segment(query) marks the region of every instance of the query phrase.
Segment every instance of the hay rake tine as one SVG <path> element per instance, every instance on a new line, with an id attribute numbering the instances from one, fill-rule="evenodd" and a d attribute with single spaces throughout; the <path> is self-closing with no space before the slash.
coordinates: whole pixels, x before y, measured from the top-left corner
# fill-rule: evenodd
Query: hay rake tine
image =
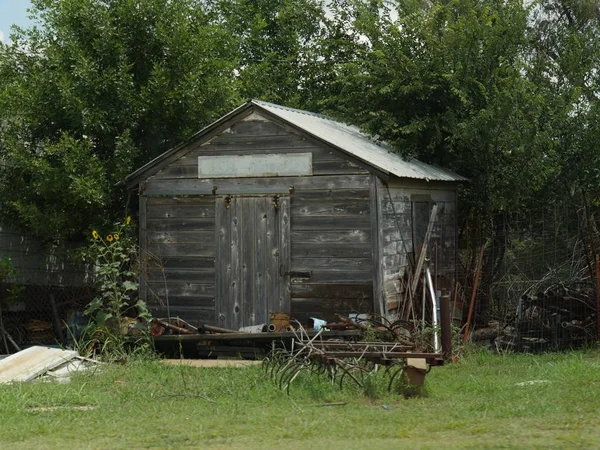
<path id="1" fill-rule="evenodd" d="M 400 365 L 397 371 L 391 376 L 388 386 L 388 391 L 391 391 L 393 386 L 394 381 L 398 375 L 399 374 L 403 372 L 404 372 L 404 366 Z"/>

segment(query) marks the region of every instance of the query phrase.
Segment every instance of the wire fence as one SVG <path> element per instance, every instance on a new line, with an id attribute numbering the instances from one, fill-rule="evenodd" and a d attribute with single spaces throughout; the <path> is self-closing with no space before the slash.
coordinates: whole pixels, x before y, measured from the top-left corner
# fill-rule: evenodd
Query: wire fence
<path id="1" fill-rule="evenodd" d="M 68 287 L 41 285 L 27 285 L 5 284 L 0 286 L 0 295 L 2 307 L 1 321 L 0 326 L 9 334 L 8 338 L 4 333 L 0 333 L 0 353 L 6 352 L 11 353 L 16 350 L 15 346 L 22 347 L 33 345 L 63 345 L 72 341 L 74 335 L 87 322 L 82 312 L 87 304 L 92 300 L 93 292 L 91 288 L 86 286 Z"/>
<path id="2" fill-rule="evenodd" d="M 600 238 L 596 224 L 585 208 L 550 206 L 530 210 L 528 215 L 518 217 L 500 216 L 483 221 L 479 218 L 466 222 L 459 244 L 459 260 L 454 305 L 454 318 L 466 320 L 474 298 L 472 323 L 475 327 L 472 340 L 488 340 L 497 350 L 535 351 L 574 348 L 597 339 L 596 255 L 598 254 Z M 473 296 L 473 288 L 478 278 L 478 286 Z"/>

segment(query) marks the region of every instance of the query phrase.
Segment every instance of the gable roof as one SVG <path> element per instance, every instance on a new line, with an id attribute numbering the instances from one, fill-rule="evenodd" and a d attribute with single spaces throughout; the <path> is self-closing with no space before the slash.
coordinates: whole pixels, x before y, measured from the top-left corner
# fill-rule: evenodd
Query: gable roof
<path id="1" fill-rule="evenodd" d="M 177 153 L 183 150 L 186 145 L 207 135 L 224 123 L 246 110 L 253 108 L 259 113 L 263 111 L 320 141 L 336 148 L 356 158 L 386 174 L 391 174 L 401 178 L 409 178 L 430 181 L 467 181 L 467 179 L 449 170 L 413 159 L 407 161 L 401 157 L 388 145 L 374 142 L 369 136 L 363 133 L 356 127 L 336 121 L 326 116 L 282 106 L 258 100 L 250 100 L 200 131 L 183 143 L 167 151 L 129 175 L 126 180 L 127 185 L 131 187 L 162 169 L 167 161 L 177 157 Z"/>

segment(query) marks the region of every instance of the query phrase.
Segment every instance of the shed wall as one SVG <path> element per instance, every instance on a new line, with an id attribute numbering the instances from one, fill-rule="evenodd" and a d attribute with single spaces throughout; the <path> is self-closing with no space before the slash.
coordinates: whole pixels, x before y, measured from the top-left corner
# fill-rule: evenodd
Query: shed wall
<path id="1" fill-rule="evenodd" d="M 291 268 L 291 312 L 296 319 L 303 320 L 310 316 L 333 318 L 333 314 L 372 310 L 373 304 L 373 241 L 370 193 L 373 178 L 361 163 L 334 149 L 317 142 L 274 120 L 252 114 L 207 141 L 191 144 L 185 155 L 169 164 L 143 184 L 141 194 L 145 201 L 145 220 L 141 218 L 142 234 L 151 262 L 147 276 L 147 299 L 157 314 L 166 315 L 168 302 L 170 314 L 191 320 L 219 324 L 215 315 L 215 268 L 217 233 L 215 229 L 215 195 L 258 195 L 289 194 L 291 202 Z M 213 179 L 198 179 L 198 156 L 307 153 L 312 153 L 313 176 Z"/>
<path id="2" fill-rule="evenodd" d="M 434 202 L 439 206 L 428 249 L 428 254 L 431 258 L 431 270 L 433 275 L 437 275 L 438 289 L 450 289 L 455 276 L 456 250 L 456 191 L 454 186 L 448 183 L 428 183 L 410 180 L 392 179 L 387 186 L 379 185 L 378 190 L 380 209 L 380 240 L 381 256 L 379 272 L 383 281 L 382 292 L 384 303 L 401 301 L 401 281 L 411 256 L 417 254 L 419 249 L 413 246 L 414 241 L 419 246 L 427 226 L 430 207 Z M 427 203 L 429 207 L 422 208 Z"/>

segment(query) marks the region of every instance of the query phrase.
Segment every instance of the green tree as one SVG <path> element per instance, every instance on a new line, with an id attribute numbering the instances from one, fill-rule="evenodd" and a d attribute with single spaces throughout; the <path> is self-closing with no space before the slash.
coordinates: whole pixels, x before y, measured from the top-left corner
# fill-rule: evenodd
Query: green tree
<path id="1" fill-rule="evenodd" d="M 311 81 L 315 76 L 315 72 L 321 69 L 319 44 L 323 39 L 327 20 L 323 0 L 220 0 L 215 3 L 213 10 L 221 19 L 222 26 L 235 38 L 238 45 L 238 58 L 239 64 L 236 71 L 239 94 L 244 99 L 257 98 L 289 106 L 306 107 L 308 101 L 317 94 L 313 91 Z"/>
<path id="2" fill-rule="evenodd" d="M 79 237 L 89 229 L 91 223 L 100 224 L 122 215 L 127 193 L 114 187 L 138 165 L 149 160 L 209 123 L 238 102 L 235 89 L 236 48 L 234 39 L 217 21 L 216 16 L 200 1 L 130 0 L 34 0 L 31 12 L 36 26 L 25 30 L 13 29 L 12 44 L 0 46 L 0 155 L 7 163 L 8 170 L 3 170 L 0 188 L 0 208 L 2 219 L 47 241 Z"/>

